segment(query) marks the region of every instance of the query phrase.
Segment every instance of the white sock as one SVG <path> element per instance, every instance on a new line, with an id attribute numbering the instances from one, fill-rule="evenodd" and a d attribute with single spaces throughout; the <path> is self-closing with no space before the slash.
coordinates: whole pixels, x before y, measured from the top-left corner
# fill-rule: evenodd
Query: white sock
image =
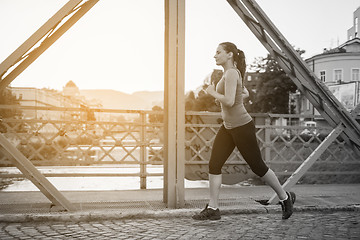
<path id="1" fill-rule="evenodd" d="M 209 206 L 207 207 L 213 210 L 214 210 L 218 209 L 216 208 Z"/>
<path id="2" fill-rule="evenodd" d="M 286 198 L 282 200 L 279 201 L 282 202 L 283 202 L 287 200 L 288 199 L 288 195 L 286 193 Z"/>

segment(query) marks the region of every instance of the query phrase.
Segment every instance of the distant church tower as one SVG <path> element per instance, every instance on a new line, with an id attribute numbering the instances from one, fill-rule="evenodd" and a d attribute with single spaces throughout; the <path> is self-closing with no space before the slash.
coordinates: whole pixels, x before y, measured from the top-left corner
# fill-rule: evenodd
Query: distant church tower
<path id="1" fill-rule="evenodd" d="M 74 82 L 70 80 L 63 88 L 63 95 L 66 96 L 77 97 L 81 94 L 80 93 L 79 89 Z"/>

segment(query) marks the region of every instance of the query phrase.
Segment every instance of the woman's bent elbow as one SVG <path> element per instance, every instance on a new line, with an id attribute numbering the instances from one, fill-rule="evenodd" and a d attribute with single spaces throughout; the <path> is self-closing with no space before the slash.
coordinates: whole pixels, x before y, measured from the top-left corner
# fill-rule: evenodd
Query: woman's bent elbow
<path id="1" fill-rule="evenodd" d="M 223 104 L 227 107 L 232 107 L 233 106 L 235 102 L 233 101 L 228 101 Z"/>

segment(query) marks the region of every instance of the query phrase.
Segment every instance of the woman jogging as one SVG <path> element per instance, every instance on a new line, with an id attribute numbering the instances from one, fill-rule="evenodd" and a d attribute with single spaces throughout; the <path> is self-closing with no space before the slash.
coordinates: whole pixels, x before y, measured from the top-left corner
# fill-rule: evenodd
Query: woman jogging
<path id="1" fill-rule="evenodd" d="M 221 168 L 236 147 L 252 170 L 257 175 L 275 191 L 280 200 L 282 208 L 282 218 L 287 219 L 293 214 L 293 202 L 296 198 L 294 193 L 285 192 L 273 171 L 267 167 L 262 158 L 255 134 L 255 126 L 253 120 L 246 110 L 243 104 L 243 97 L 249 94 L 243 85 L 243 78 L 245 74 L 246 66 L 244 52 L 237 49 L 235 44 L 229 42 L 225 42 L 218 45 L 214 58 L 217 65 L 222 66 L 224 70 L 224 74 L 216 86 L 212 83 L 206 90 L 208 94 L 212 95 L 221 105 L 221 112 L 224 124 L 220 127 L 213 144 L 209 166 L 209 183 L 210 201 L 200 213 L 194 215 L 192 219 L 201 220 L 217 220 L 221 218 L 218 202 L 220 189 L 222 182 Z"/>

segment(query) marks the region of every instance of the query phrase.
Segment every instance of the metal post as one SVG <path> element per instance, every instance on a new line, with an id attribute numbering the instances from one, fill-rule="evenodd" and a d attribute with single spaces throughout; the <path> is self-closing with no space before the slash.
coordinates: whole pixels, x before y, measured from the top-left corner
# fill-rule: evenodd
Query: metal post
<path id="1" fill-rule="evenodd" d="M 271 160 L 271 150 L 270 146 L 271 142 L 271 134 L 272 130 L 271 125 L 271 121 L 270 116 L 267 116 L 265 119 L 265 150 L 264 159 L 267 163 L 268 162 Z"/>
<path id="2" fill-rule="evenodd" d="M 146 156 L 147 158 L 146 151 L 146 141 L 145 137 L 146 131 L 146 112 L 145 114 L 142 110 L 140 113 L 141 117 L 140 140 L 141 142 L 140 149 L 140 188 L 142 189 L 146 189 L 146 172 L 147 174 L 146 167 Z"/>
<path id="3" fill-rule="evenodd" d="M 254 117 L 254 122 L 255 126 L 261 126 L 261 128 L 263 130 L 256 134 L 258 139 L 258 143 L 261 143 L 262 141 L 262 145 L 259 145 L 260 149 L 262 146 L 261 153 L 265 161 L 266 150 L 267 146 L 266 139 L 266 126 L 265 128 L 266 123 L 265 116 L 261 115 L 262 116 L 258 116 Z"/>
<path id="4" fill-rule="evenodd" d="M 169 208 L 175 208 L 184 204 L 184 188 L 183 184 L 184 178 L 184 134 L 185 129 L 184 98 L 184 67 L 185 51 L 184 47 L 185 21 L 185 0 L 165 0 L 165 79 L 164 102 L 165 126 L 164 137 L 165 141 L 164 148 L 164 200 Z"/>
<path id="5" fill-rule="evenodd" d="M 185 170 L 185 98 L 184 94 L 185 90 L 185 0 L 178 0 L 178 24 L 177 29 L 178 33 L 177 46 L 177 167 L 177 180 L 176 184 L 178 205 L 177 207 L 181 208 L 185 206 L 185 190 L 184 186 Z"/>

